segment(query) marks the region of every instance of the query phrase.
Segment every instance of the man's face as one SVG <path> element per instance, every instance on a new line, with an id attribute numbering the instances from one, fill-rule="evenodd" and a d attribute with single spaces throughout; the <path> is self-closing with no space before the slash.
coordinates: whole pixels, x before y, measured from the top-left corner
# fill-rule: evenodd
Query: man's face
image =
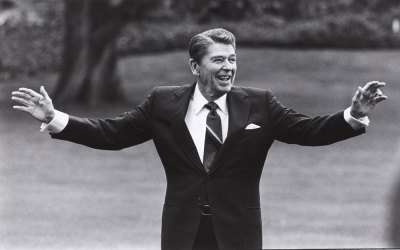
<path id="1" fill-rule="evenodd" d="M 196 66 L 198 74 L 198 79 L 199 87 L 202 93 L 208 100 L 212 100 L 216 99 L 226 93 L 230 91 L 235 79 L 235 75 L 237 67 L 236 62 L 236 57 L 235 50 L 232 45 L 230 45 L 219 43 L 213 43 L 209 45 L 206 53 L 199 63 Z"/>

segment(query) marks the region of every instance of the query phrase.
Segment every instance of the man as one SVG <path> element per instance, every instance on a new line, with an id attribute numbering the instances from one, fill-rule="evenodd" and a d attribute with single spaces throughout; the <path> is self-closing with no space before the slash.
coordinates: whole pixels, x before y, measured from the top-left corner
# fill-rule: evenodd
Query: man
<path id="1" fill-rule="evenodd" d="M 52 138 L 66 140 L 100 149 L 116 150 L 136 145 L 152 138 L 165 169 L 167 180 L 167 188 L 162 218 L 162 249 L 257 249 L 262 247 L 262 233 L 259 188 L 259 181 L 268 151 L 274 140 L 303 145 L 326 145 L 362 134 L 369 122 L 367 115 L 376 104 L 388 98 L 379 90 L 386 83 L 375 81 L 367 83 L 363 88 L 359 87 L 352 100 L 351 107 L 334 115 L 311 118 L 298 113 L 281 105 L 269 90 L 233 86 L 236 72 L 235 36 L 224 29 L 213 29 L 194 36 L 189 43 L 190 67 L 193 74 L 197 79 L 196 83 L 174 87 L 159 87 L 154 89 L 145 101 L 140 104 L 133 110 L 113 119 L 87 119 L 71 116 L 54 110 L 51 100 L 42 86 L 39 94 L 27 88 L 21 88 L 13 93 L 12 99 L 23 105 L 14 108 L 28 113 L 42 122 L 42 130 L 49 130 Z"/>

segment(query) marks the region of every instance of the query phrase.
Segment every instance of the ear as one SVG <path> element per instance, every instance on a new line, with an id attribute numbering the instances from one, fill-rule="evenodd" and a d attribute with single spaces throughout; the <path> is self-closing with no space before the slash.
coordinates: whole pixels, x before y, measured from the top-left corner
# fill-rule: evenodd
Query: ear
<path id="1" fill-rule="evenodd" d="M 196 76 L 200 75 L 199 74 L 199 71 L 198 70 L 199 66 L 197 62 L 192 58 L 189 59 L 189 64 L 193 75 Z"/>

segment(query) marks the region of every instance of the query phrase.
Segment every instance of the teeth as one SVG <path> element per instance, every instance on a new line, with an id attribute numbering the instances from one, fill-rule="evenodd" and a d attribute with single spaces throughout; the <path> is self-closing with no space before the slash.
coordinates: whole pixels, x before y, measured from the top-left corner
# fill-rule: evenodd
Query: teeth
<path id="1" fill-rule="evenodd" d="M 229 80 L 230 78 L 230 76 L 219 76 L 218 79 L 225 81 Z"/>

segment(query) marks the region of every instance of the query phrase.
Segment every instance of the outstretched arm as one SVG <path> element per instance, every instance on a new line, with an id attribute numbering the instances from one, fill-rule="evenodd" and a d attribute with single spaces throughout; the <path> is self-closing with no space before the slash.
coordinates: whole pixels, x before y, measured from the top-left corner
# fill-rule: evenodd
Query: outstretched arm
<path id="1" fill-rule="evenodd" d="M 53 138 L 66 140 L 88 146 L 94 148 L 112 150 L 116 150 L 139 144 L 152 138 L 151 129 L 151 106 L 152 94 L 144 101 L 136 107 L 131 112 L 126 112 L 115 118 L 109 119 L 92 119 L 75 117 L 64 114 L 68 117 L 62 122 L 59 120 L 61 112 L 55 110 L 51 100 L 43 86 L 40 89 L 40 94 L 30 89 L 25 88 L 21 88 L 17 91 L 12 92 L 12 99 L 20 104 L 20 106 L 13 106 L 14 109 L 28 113 L 41 122 L 50 125 L 57 124 L 61 126 L 52 126 L 56 129 L 48 130 Z"/>
<path id="2" fill-rule="evenodd" d="M 26 112 L 33 116 L 36 119 L 44 123 L 50 123 L 53 118 L 54 118 L 55 112 L 51 99 L 47 93 L 43 86 L 40 87 L 40 94 L 30 89 L 26 88 L 19 88 L 18 91 L 12 91 L 12 99 L 21 105 L 12 106 L 15 109 L 21 111 Z"/>
<path id="3" fill-rule="evenodd" d="M 325 145 L 349 138 L 365 132 L 364 125 L 355 127 L 344 117 L 347 110 L 350 113 L 353 120 L 363 123 L 361 120 L 366 117 L 376 104 L 388 98 L 386 97 L 379 88 L 385 87 L 385 82 L 373 81 L 366 84 L 362 89 L 360 86 L 352 100 L 352 106 L 343 112 L 339 112 L 333 115 L 327 116 L 319 116 L 312 118 L 298 113 L 291 109 L 286 108 L 282 105 L 271 94 L 270 99 L 271 121 L 274 121 L 275 134 L 277 139 L 284 142 L 305 145 Z"/>

